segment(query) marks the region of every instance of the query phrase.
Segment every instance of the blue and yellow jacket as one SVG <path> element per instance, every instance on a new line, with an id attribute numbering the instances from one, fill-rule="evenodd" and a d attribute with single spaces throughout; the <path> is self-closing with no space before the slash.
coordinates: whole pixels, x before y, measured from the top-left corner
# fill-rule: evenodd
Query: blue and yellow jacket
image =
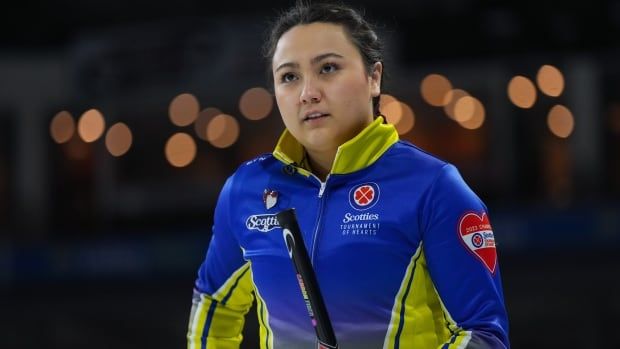
<path id="1" fill-rule="evenodd" d="M 294 207 L 340 347 L 345 349 L 410 348 L 508 348 L 508 326 L 493 234 L 485 206 L 464 182 L 454 167 L 399 139 L 395 128 L 378 119 L 339 149 L 331 171 L 324 183 L 303 167 L 304 149 L 286 130 L 282 135 L 274 152 L 245 163 L 226 182 L 221 192 L 215 212 L 213 234 L 205 259 L 198 272 L 188 333 L 188 348 L 239 348 L 244 319 L 255 297 L 260 327 L 260 349 L 316 348 L 316 339 L 275 214 L 284 209 Z"/>

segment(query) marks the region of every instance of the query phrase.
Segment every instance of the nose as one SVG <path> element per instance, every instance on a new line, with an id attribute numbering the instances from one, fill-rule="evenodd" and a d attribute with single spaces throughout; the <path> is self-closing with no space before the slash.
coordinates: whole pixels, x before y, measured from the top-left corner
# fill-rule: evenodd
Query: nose
<path id="1" fill-rule="evenodd" d="M 321 100 L 321 94 L 320 90 L 316 85 L 312 79 L 307 79 L 304 84 L 300 96 L 300 101 L 302 104 L 319 103 Z"/>

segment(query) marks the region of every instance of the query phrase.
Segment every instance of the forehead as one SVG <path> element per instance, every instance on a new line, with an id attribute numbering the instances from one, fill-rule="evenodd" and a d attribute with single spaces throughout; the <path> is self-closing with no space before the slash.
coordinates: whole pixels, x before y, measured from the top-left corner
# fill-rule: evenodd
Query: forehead
<path id="1" fill-rule="evenodd" d="M 348 34 L 342 25 L 328 23 L 316 22 L 309 24 L 296 25 L 283 34 L 278 41 L 273 57 L 272 66 L 275 67 L 282 63 L 291 62 L 304 63 L 304 60 L 309 60 L 315 56 L 329 52 L 337 53 L 347 58 L 353 56 L 361 57 L 356 47 L 351 40 Z"/>

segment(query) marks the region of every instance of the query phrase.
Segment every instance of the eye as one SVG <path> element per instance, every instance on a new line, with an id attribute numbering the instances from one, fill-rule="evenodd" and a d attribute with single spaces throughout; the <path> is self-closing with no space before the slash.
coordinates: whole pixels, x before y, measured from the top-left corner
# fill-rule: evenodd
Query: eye
<path id="1" fill-rule="evenodd" d="M 332 73 L 338 70 L 339 68 L 339 66 L 333 63 L 325 63 L 321 68 L 321 74 L 327 74 Z"/>
<path id="2" fill-rule="evenodd" d="M 297 80 L 297 76 L 295 74 L 288 72 L 287 73 L 283 73 L 280 77 L 280 82 L 283 83 L 289 83 L 293 81 Z"/>

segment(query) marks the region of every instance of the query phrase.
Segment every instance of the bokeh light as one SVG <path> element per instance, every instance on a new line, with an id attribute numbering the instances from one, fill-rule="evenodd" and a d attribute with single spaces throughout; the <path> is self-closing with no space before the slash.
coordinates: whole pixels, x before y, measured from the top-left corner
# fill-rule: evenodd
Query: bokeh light
<path id="1" fill-rule="evenodd" d="M 212 118 L 207 127 L 207 140 L 214 146 L 218 148 L 227 148 L 236 142 L 239 136 L 239 122 L 233 117 L 226 114 L 219 114 Z"/>
<path id="2" fill-rule="evenodd" d="M 461 103 L 465 103 L 466 110 L 464 111 L 467 115 L 471 109 L 471 114 L 469 118 L 464 118 L 460 121 L 458 116 L 457 121 L 462 127 L 470 130 L 474 130 L 480 128 L 483 124 L 485 120 L 485 110 L 484 106 L 476 97 L 467 96 L 462 98 L 457 104 Z"/>
<path id="3" fill-rule="evenodd" d="M 557 97 L 561 95 L 564 89 L 564 79 L 563 75 L 559 69 L 551 65 L 543 65 L 539 70 L 537 74 L 537 82 L 538 86 L 542 93 L 552 97 Z"/>
<path id="4" fill-rule="evenodd" d="M 95 109 L 90 109 L 85 112 L 80 118 L 78 124 L 78 132 L 80 136 L 84 141 L 88 143 L 95 141 L 101 137 L 105 129 L 105 121 L 103 116 L 99 110 Z"/>
<path id="5" fill-rule="evenodd" d="M 570 136 L 574 128 L 574 118 L 570 110 L 566 107 L 562 105 L 556 105 L 551 108 L 548 114 L 547 121 L 548 126 L 551 132 L 558 137 L 562 138 L 566 138 Z"/>
<path id="6" fill-rule="evenodd" d="M 193 138 L 189 135 L 185 133 L 180 132 L 171 136 L 168 140 L 165 146 L 165 155 L 167 160 L 172 166 L 179 167 L 184 167 L 190 164 L 195 159 L 197 150 L 196 144 Z"/>
<path id="7" fill-rule="evenodd" d="M 265 118 L 271 113 L 273 106 L 273 98 L 267 90 L 261 87 L 253 87 L 244 92 L 239 101 L 239 108 L 242 115 L 250 120 L 259 120 Z"/>
<path id="8" fill-rule="evenodd" d="M 177 126 L 185 126 L 189 125 L 197 119 L 200 108 L 199 103 L 196 97 L 189 93 L 184 93 L 175 97 L 171 102 L 169 108 L 169 117 L 172 123 Z"/>
<path id="9" fill-rule="evenodd" d="M 210 121 L 213 117 L 222 113 L 219 109 L 213 107 L 209 107 L 202 110 L 199 114 L 194 124 L 194 128 L 197 136 L 201 139 L 206 141 L 208 140 L 207 135 L 207 128 Z"/>
<path id="10" fill-rule="evenodd" d="M 531 108 L 534 104 L 536 100 L 536 90 L 534 85 L 531 80 L 523 76 L 515 76 L 510 80 L 508 87 L 508 96 L 512 103 L 518 107 L 526 109 Z"/>
<path id="11" fill-rule="evenodd" d="M 471 96 L 464 96 L 460 98 L 456 102 L 454 106 L 454 117 L 455 121 L 459 122 L 464 122 L 472 118 L 474 114 L 476 105 L 475 104 L 475 98 Z"/>
<path id="12" fill-rule="evenodd" d="M 50 134 L 52 138 L 55 142 L 59 144 L 68 142 L 73 136 L 75 132 L 75 122 L 71 114 L 67 111 L 59 111 L 53 118 L 50 124 Z"/>
<path id="13" fill-rule="evenodd" d="M 379 105 L 382 112 L 383 112 L 383 107 L 384 107 L 393 102 L 398 102 L 398 98 L 397 100 L 394 96 L 386 94 L 381 94 L 379 97 Z"/>
<path id="14" fill-rule="evenodd" d="M 403 113 L 403 109 L 400 101 L 393 97 L 388 95 L 382 95 L 380 100 L 381 102 L 381 112 L 385 117 L 388 122 L 394 125 L 398 124 L 402 117 Z"/>
<path id="15" fill-rule="evenodd" d="M 459 89 L 453 89 L 448 92 L 444 97 L 443 106 L 445 112 L 450 118 L 454 120 L 456 118 L 455 113 L 455 107 L 457 103 L 460 99 L 470 95 L 465 90 Z"/>
<path id="16" fill-rule="evenodd" d="M 106 134 L 105 143 L 107 148 L 111 155 L 118 157 L 124 155 L 131 147 L 133 140 L 131 131 L 127 125 L 121 122 L 111 125 Z"/>
<path id="17" fill-rule="evenodd" d="M 412 130 L 415 124 L 415 117 L 414 113 L 412 109 L 408 104 L 401 102 L 396 102 L 400 105 L 401 111 L 401 116 L 395 126 L 400 136 L 401 135 L 405 134 Z"/>
<path id="18" fill-rule="evenodd" d="M 430 74 L 424 78 L 421 84 L 421 93 L 424 100 L 429 104 L 433 106 L 445 106 L 446 101 L 445 97 L 452 89 L 452 85 L 448 79 L 444 76 L 439 74 Z"/>

